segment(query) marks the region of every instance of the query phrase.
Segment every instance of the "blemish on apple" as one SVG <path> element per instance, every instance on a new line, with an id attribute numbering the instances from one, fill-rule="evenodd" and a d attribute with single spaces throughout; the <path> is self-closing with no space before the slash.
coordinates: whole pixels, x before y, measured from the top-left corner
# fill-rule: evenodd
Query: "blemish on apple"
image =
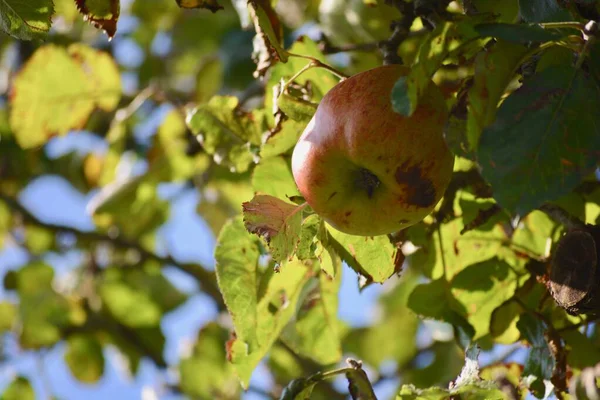
<path id="1" fill-rule="evenodd" d="M 436 192 L 432 182 L 428 179 L 423 178 L 421 168 L 415 165 L 405 169 L 405 164 L 404 164 L 397 168 L 395 175 L 396 182 L 400 185 L 406 186 L 406 199 L 409 203 L 419 207 L 430 207 L 436 200 Z"/>

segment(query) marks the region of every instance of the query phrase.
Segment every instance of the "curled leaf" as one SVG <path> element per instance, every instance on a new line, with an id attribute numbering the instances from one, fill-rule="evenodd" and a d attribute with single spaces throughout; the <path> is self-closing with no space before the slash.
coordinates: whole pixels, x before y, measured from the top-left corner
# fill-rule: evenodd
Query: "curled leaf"
<path id="1" fill-rule="evenodd" d="M 84 18 L 84 20 L 88 21 L 96 27 L 96 28 L 104 30 L 110 39 L 114 38 L 117 28 L 117 23 L 120 13 L 120 0 L 75 0 L 77 8 Z"/>

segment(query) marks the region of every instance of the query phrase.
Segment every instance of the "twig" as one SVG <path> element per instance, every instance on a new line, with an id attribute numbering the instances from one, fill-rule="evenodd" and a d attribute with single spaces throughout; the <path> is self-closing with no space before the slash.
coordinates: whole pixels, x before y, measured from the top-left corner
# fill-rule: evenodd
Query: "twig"
<path id="1" fill-rule="evenodd" d="M 600 316 L 596 316 L 598 317 L 589 318 L 574 324 L 569 325 L 555 330 L 559 333 L 571 330 L 575 330 L 580 328 L 581 327 L 586 326 L 599 320 L 600 320 Z"/>
<path id="2" fill-rule="evenodd" d="M 142 259 L 157 261 L 162 265 L 170 265 L 194 277 L 200 284 L 202 290 L 213 298 L 220 309 L 224 309 L 224 304 L 214 274 L 198 264 L 190 263 L 183 263 L 179 262 L 170 256 L 161 256 L 145 248 L 138 243 L 123 237 L 117 236 L 113 236 L 97 231 L 84 231 L 68 226 L 44 222 L 39 219 L 16 200 L 9 196 L 0 193 L 0 201 L 2 201 L 10 208 L 22 216 L 24 221 L 33 224 L 51 231 L 55 233 L 71 233 L 81 239 L 97 242 L 106 242 L 117 248 L 124 250 L 134 250 L 138 252 Z"/>
<path id="3" fill-rule="evenodd" d="M 408 3 L 404 1 L 392 0 L 387 2 L 399 9 L 402 15 L 401 19 L 392 23 L 393 32 L 389 39 L 384 41 L 381 41 L 378 46 L 382 53 L 385 65 L 394 64 L 403 64 L 403 60 L 398 54 L 398 49 L 402 42 L 408 38 L 410 34 L 410 29 L 416 17 L 415 10 L 413 3 Z"/>
<path id="4" fill-rule="evenodd" d="M 581 221 L 577 218 L 573 216 L 560 207 L 552 204 L 547 203 L 538 208 L 542 211 L 555 221 L 563 225 L 568 229 L 585 229 L 585 223 Z"/>

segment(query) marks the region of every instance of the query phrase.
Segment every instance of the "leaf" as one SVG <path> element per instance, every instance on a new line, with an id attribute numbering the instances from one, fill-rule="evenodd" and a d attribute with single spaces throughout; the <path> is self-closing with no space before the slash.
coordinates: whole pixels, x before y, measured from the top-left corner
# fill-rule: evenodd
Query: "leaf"
<path id="1" fill-rule="evenodd" d="M 225 8 L 218 3 L 218 0 L 176 0 L 179 7 L 184 8 L 190 9 L 195 8 L 200 8 L 207 9 L 214 13 Z"/>
<path id="2" fill-rule="evenodd" d="M 311 276 L 303 263 L 296 261 L 289 263 L 277 273 L 270 274 L 263 296 L 259 300 L 255 315 L 256 315 L 255 325 L 250 332 L 254 337 L 255 342 L 249 341 L 253 338 L 247 333 L 238 331 L 237 324 L 235 334 L 227 345 L 227 351 L 228 359 L 232 362 L 243 387 L 247 388 L 253 371 L 256 366 L 265 355 L 295 312 L 302 287 Z"/>
<path id="3" fill-rule="evenodd" d="M 233 367 L 227 362 L 225 346 L 228 336 L 227 330 L 214 322 L 210 322 L 199 331 L 191 355 L 183 359 L 179 365 L 180 380 L 183 393 L 193 398 L 204 400 L 212 400 L 216 392 L 225 398 L 236 398 L 239 394 L 239 383 L 233 372 Z"/>
<path id="4" fill-rule="evenodd" d="M 353 400 L 377 400 L 376 396 L 366 373 L 363 369 L 359 367 L 354 368 L 349 370 L 345 373 L 346 378 L 348 381 L 348 388 L 351 396 Z"/>
<path id="5" fill-rule="evenodd" d="M 326 226 L 329 233 L 329 244 L 342 259 L 345 262 L 359 274 L 366 278 L 368 283 L 373 282 L 382 283 L 392 276 L 395 272 L 395 259 L 398 251 L 386 236 L 365 237 L 345 234 L 328 225 Z"/>
<path id="6" fill-rule="evenodd" d="M 105 111 L 109 112 L 115 109 L 118 105 L 121 97 L 122 89 L 119 68 L 114 60 L 109 53 L 100 51 L 80 43 L 75 43 L 66 48 L 69 54 L 80 66 L 92 83 L 92 96 L 96 103 L 97 107 Z"/>
<path id="7" fill-rule="evenodd" d="M 569 349 L 567 357 L 568 357 L 568 365 L 572 368 L 582 369 L 588 367 L 593 367 L 600 362 L 600 350 L 595 342 L 587 336 L 574 329 L 560 331 L 560 335 L 564 340 Z"/>
<path id="8" fill-rule="evenodd" d="M 486 23 L 477 25 L 473 28 L 482 36 L 488 36 L 514 43 L 526 44 L 530 42 L 545 42 L 559 40 L 564 36 L 558 31 L 545 29 L 538 25 L 530 24 L 532 25 L 502 23 Z"/>
<path id="9" fill-rule="evenodd" d="M 256 195 L 250 202 L 246 202 L 242 204 L 244 215 L 244 223 L 246 228 L 250 233 L 254 233 L 264 238 L 269 246 L 271 256 L 275 261 L 280 263 L 291 259 L 296 249 L 299 239 L 302 220 L 302 212 L 303 206 L 287 203 L 272 196 L 264 195 Z"/>
<path id="10" fill-rule="evenodd" d="M 50 29 L 52 23 L 51 18 L 54 13 L 54 8 L 52 0 L 30 0 L 26 2 L 18 0 L 0 0 L 0 29 L 9 35 L 21 40 L 41 39 L 47 34 Z"/>
<path id="11" fill-rule="evenodd" d="M 498 112 L 496 121 L 483 131 L 479 151 L 479 158 L 483 176 L 492 186 L 495 198 L 500 205 L 512 212 L 525 215 L 546 201 L 557 199 L 573 190 L 589 172 L 595 169 L 600 148 L 600 126 L 596 112 L 600 107 L 600 89 L 586 78 L 581 71 L 558 66 L 546 69 L 525 82 L 523 86 L 505 100 Z"/>
<path id="12" fill-rule="evenodd" d="M 407 306 L 418 315 L 422 317 L 435 319 L 447 322 L 464 330 L 469 337 L 473 337 L 475 333 L 474 329 L 462 315 L 466 315 L 466 311 L 463 305 L 456 300 L 451 291 L 450 284 L 442 278 L 434 281 L 416 286 L 409 296 Z"/>
<path id="13" fill-rule="evenodd" d="M 257 306 L 258 302 L 257 295 L 258 279 L 257 274 L 257 263 L 260 255 L 257 242 L 246 230 L 241 217 L 236 217 L 225 224 L 217 240 L 217 246 L 215 250 L 216 274 L 220 290 L 228 310 L 231 315 L 237 338 L 251 346 L 256 346 Z"/>
<path id="14" fill-rule="evenodd" d="M 323 272 L 319 273 L 318 277 L 311 280 L 305 289 L 296 316 L 282 332 L 282 339 L 299 355 L 311 358 L 322 365 L 332 364 L 340 360 L 342 354 L 339 327 L 339 322 L 337 318 L 338 308 L 338 294 L 341 282 L 341 264 L 340 260 L 335 254 L 325 251 L 321 256 L 321 264 L 328 264 L 335 272 L 335 278 L 330 277 Z"/>
<path id="15" fill-rule="evenodd" d="M 432 76 L 442 64 L 443 60 L 453 51 L 462 45 L 476 38 L 477 34 L 473 29 L 470 22 L 457 23 L 445 22 L 439 24 L 422 42 L 418 52 L 416 61 L 412 65 L 409 75 L 400 78 L 396 83 L 392 91 L 392 105 L 395 112 L 405 116 L 411 116 L 416 109 L 420 98 L 430 84 Z"/>
<path id="16" fill-rule="evenodd" d="M 258 147 L 261 143 L 261 138 L 263 131 L 262 119 L 259 115 L 245 112 L 238 109 L 238 98 L 227 96 L 215 96 L 206 104 L 199 106 L 188 113 L 186 121 L 191 131 L 196 135 L 198 140 L 206 152 L 211 155 L 216 163 L 228 167 L 233 172 L 245 172 L 253 160 L 253 155 L 249 148 L 253 145 Z"/>
<path id="17" fill-rule="evenodd" d="M 289 160 L 282 157 L 272 157 L 270 158 L 263 158 L 259 164 L 254 169 L 252 177 L 252 185 L 255 192 L 267 194 L 282 199 L 300 195 L 293 177 Z"/>
<path id="18" fill-rule="evenodd" d="M 514 296 L 518 283 L 518 277 L 510 266 L 506 262 L 496 259 L 492 259 L 469 266 L 460 272 L 451 281 L 451 291 L 455 299 L 464 306 L 466 312 L 465 316 L 476 332 L 472 340 L 477 340 L 489 333 L 492 314 L 495 309 Z"/>
<path id="19" fill-rule="evenodd" d="M 315 242 L 315 238 L 317 237 L 322 225 L 322 220 L 315 214 L 311 214 L 302 221 L 300 236 L 296 250 L 296 257 L 301 260 L 305 260 L 315 258 L 315 253 L 317 253 L 321 263 L 321 268 L 325 273 L 331 277 L 335 276 L 334 264 L 327 250 L 322 245 L 320 242 Z"/>
<path id="20" fill-rule="evenodd" d="M 96 27 L 96 28 L 104 30 L 108 37 L 112 39 L 116 33 L 118 20 L 120 12 L 120 0 L 75 0 L 75 2 L 79 11 L 84 17 L 84 19 L 88 21 Z"/>
<path id="21" fill-rule="evenodd" d="M 288 116 L 292 120 L 306 124 L 308 123 L 315 113 L 317 108 L 317 104 L 308 101 L 301 98 L 295 97 L 285 92 L 280 94 L 277 100 L 277 107 Z"/>
<path id="22" fill-rule="evenodd" d="M 69 51 L 54 45 L 40 47 L 27 62 L 14 79 L 11 97 L 10 124 L 19 145 L 24 148 L 31 148 L 42 145 L 53 135 L 67 133 L 70 129 L 83 128 L 95 106 L 107 109 L 115 106 L 120 96 L 119 72 L 115 64 L 103 53 L 78 44 L 70 47 Z"/>
<path id="23" fill-rule="evenodd" d="M 65 361 L 74 377 L 81 382 L 88 383 L 94 383 L 98 381 L 104 373 L 104 358 L 101 345 L 94 336 L 86 334 L 76 334 L 67 338 L 67 347 L 64 355 Z"/>
<path id="24" fill-rule="evenodd" d="M 567 10 L 563 8 L 554 0 L 519 0 L 519 14 L 525 22 L 539 23 L 542 22 L 551 22 L 570 21 L 572 18 Z"/>
<path id="25" fill-rule="evenodd" d="M 551 352 L 544 335 L 546 328 L 544 322 L 528 314 L 523 314 L 519 320 L 517 326 L 523 336 L 531 345 L 531 349 L 522 373 L 523 379 L 529 382 L 529 388 L 536 397 L 541 398 L 545 389 L 543 381 L 551 379 L 556 360 Z"/>
<path id="26" fill-rule="evenodd" d="M 11 330 L 15 324 L 17 316 L 17 307 L 13 304 L 3 300 L 0 304 L 0 334 L 4 333 Z"/>
<path id="27" fill-rule="evenodd" d="M 526 47 L 499 39 L 496 44 L 489 50 L 478 54 L 475 59 L 475 72 L 473 84 L 468 93 L 467 139 L 469 152 L 476 152 L 479 146 L 480 137 L 483 129 L 493 123 L 496 117 L 498 104 L 505 92 L 506 88 L 513 79 L 518 67 L 528 50 Z"/>
<path id="28" fill-rule="evenodd" d="M 2 400 L 36 400 L 35 392 L 31 384 L 28 379 L 22 376 L 17 376 L 5 389 L 1 396 Z"/>
<path id="29" fill-rule="evenodd" d="M 219 92 L 223 84 L 224 66 L 222 61 L 218 58 L 214 57 L 205 60 L 200 67 L 196 76 L 196 84 L 195 99 L 197 103 L 203 103 L 208 101 Z"/>
<path id="30" fill-rule="evenodd" d="M 515 301 L 508 301 L 498 307 L 492 312 L 489 330 L 494 342 L 502 344 L 511 344 L 516 342 L 520 337 L 520 333 L 516 325 L 518 321 L 519 317 L 522 312 L 522 307 Z"/>
<path id="31" fill-rule="evenodd" d="M 101 283 L 99 290 L 100 296 L 104 304 L 115 319 L 127 326 L 132 328 L 158 326 L 162 315 L 161 310 L 151 297 L 139 292 L 125 283 L 115 280 Z"/>
<path id="32" fill-rule="evenodd" d="M 306 124 L 289 119 L 285 119 L 281 123 L 278 130 L 269 135 L 266 141 L 261 145 L 260 156 L 263 158 L 267 158 L 287 153 L 293 149 L 306 126 Z"/>
<path id="33" fill-rule="evenodd" d="M 277 61 L 287 62 L 288 54 L 282 46 L 283 42 L 283 27 L 278 17 L 269 0 L 248 0 L 248 6 L 250 17 L 254 24 L 256 35 L 253 42 L 254 46 L 254 50 L 253 57 L 257 66 L 255 77 L 264 77 L 270 66 Z"/>
<path id="34" fill-rule="evenodd" d="M 319 381 L 304 379 L 306 378 L 298 378 L 292 380 L 283 390 L 279 400 L 310 400 L 312 392 L 314 387 Z"/>

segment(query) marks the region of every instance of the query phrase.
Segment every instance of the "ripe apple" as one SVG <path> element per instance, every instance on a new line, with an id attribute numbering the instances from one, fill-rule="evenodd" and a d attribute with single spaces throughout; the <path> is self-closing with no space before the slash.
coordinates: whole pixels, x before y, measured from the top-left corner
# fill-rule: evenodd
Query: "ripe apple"
<path id="1" fill-rule="evenodd" d="M 355 75 L 341 82 L 327 93 L 320 103 L 315 114 L 299 139 L 292 156 L 293 175 L 300 192 L 314 211 L 336 229 L 349 234 L 369 236 L 387 234 L 403 229 L 420 221 L 431 212 L 444 194 L 452 175 L 454 158 L 442 137 L 448 114 L 443 95 L 432 82 L 419 101 L 419 105 L 409 118 L 392 111 L 391 92 L 397 79 L 410 73 L 406 66 L 390 65 L 375 68 Z"/>

